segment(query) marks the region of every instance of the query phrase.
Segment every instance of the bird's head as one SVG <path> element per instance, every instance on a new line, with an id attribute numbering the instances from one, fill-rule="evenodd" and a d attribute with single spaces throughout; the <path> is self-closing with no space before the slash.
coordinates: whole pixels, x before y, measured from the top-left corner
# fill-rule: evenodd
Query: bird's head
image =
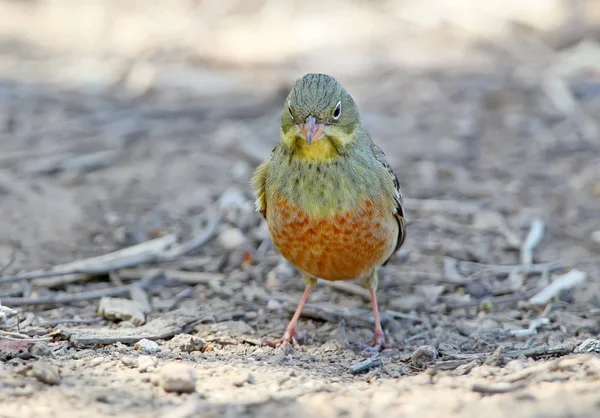
<path id="1" fill-rule="evenodd" d="M 336 79 L 328 75 L 322 74 L 308 74 L 296 81 L 286 100 L 282 113 L 282 141 L 295 151 L 301 157 L 312 160 L 326 160 L 331 159 L 338 155 L 355 140 L 355 131 L 360 125 L 360 119 L 357 105 L 349 94 Z"/>

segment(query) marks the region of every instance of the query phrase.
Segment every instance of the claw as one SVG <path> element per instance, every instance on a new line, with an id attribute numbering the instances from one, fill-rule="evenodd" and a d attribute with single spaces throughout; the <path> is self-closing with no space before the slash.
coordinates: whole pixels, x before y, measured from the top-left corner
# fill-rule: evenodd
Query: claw
<path id="1" fill-rule="evenodd" d="M 286 349 L 288 345 L 290 345 L 295 348 L 299 348 L 299 344 L 297 338 L 297 334 L 295 330 L 287 331 L 282 338 L 273 340 L 263 340 L 261 344 L 274 348 L 282 347 L 282 348 Z"/>
<path id="2" fill-rule="evenodd" d="M 376 332 L 371 345 L 363 344 L 360 346 L 361 350 L 362 350 L 370 354 L 375 354 L 385 349 L 395 348 L 397 346 L 392 343 L 385 343 L 385 337 L 383 333 L 378 333 Z"/>

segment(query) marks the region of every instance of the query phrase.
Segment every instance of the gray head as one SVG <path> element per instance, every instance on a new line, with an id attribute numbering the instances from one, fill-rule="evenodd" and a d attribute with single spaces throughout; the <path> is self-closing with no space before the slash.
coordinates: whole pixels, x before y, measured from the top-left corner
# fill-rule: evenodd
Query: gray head
<path id="1" fill-rule="evenodd" d="M 282 113 L 282 129 L 285 134 L 291 129 L 297 127 L 309 145 L 323 135 L 336 137 L 344 133 L 350 134 L 361 122 L 356 104 L 350 95 L 335 78 L 325 74 L 311 74 L 304 76 L 296 81 L 287 98 Z"/>

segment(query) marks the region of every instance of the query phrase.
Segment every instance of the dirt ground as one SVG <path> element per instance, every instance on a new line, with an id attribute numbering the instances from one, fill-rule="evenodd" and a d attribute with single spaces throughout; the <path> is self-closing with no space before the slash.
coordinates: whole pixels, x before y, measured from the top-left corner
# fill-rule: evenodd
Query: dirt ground
<path id="1" fill-rule="evenodd" d="M 487 10 L 481 25 L 470 25 L 445 2 L 429 0 L 430 15 L 417 8 L 400 9 L 396 1 L 350 2 L 326 26 L 335 36 L 320 38 L 325 10 L 283 2 L 223 2 L 222 8 L 183 0 L 169 3 L 91 1 L 72 9 L 63 1 L 0 2 L 0 268 L 0 396 L 0 417 L 298 417 L 302 416 L 395 417 L 592 417 L 600 415 L 600 220 L 600 46 L 593 20 L 581 26 L 555 2 L 544 2 L 547 19 L 533 22 L 518 8 L 519 20 Z M 254 210 L 249 177 L 278 140 L 279 111 L 292 81 L 310 70 L 334 74 L 358 102 L 367 129 L 389 157 L 407 198 L 408 240 L 382 273 L 379 293 L 385 336 L 396 345 L 372 356 L 360 346 L 372 338 L 371 304 L 361 282 L 338 285 L 319 283 L 299 323 L 304 336 L 298 349 L 274 349 L 260 345 L 261 339 L 281 336 L 304 289 L 299 275 L 272 249 L 264 221 Z M 128 253 L 72 265 L 60 265 L 128 248 Z M 446 14 L 450 27 L 418 19 Z M 348 20 L 356 23 L 349 39 Z M 178 245 L 192 242 L 193 252 Z"/>

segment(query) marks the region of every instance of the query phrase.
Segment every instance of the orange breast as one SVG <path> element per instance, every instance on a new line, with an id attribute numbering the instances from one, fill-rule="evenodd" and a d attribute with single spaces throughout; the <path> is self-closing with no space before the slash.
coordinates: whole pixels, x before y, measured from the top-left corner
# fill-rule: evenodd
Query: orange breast
<path id="1" fill-rule="evenodd" d="M 373 269 L 380 266 L 391 254 L 395 246 L 398 226 L 392 213 L 388 213 L 368 200 L 356 210 L 339 213 L 323 219 L 311 219 L 307 213 L 279 196 L 268 203 L 267 220 L 274 245 L 284 257 L 302 271 L 312 276 L 326 280 L 346 280 L 364 277 Z"/>

